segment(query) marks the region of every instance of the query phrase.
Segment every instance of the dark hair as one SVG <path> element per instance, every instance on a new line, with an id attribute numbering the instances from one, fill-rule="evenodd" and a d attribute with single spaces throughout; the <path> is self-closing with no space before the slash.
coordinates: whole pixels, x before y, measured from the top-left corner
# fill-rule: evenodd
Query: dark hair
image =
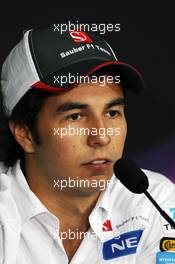
<path id="1" fill-rule="evenodd" d="M 15 107 L 12 112 L 11 117 L 5 117 L 0 128 L 0 161 L 2 161 L 6 167 L 13 166 L 18 159 L 23 160 L 24 158 L 24 150 L 20 145 L 15 139 L 9 127 L 9 122 L 12 121 L 20 125 L 26 125 L 29 129 L 36 144 L 41 145 L 41 140 L 37 130 L 37 119 L 38 115 L 41 110 L 44 103 L 47 98 L 53 95 L 52 93 L 46 92 L 41 91 L 36 89 L 30 89 L 21 99 Z"/>

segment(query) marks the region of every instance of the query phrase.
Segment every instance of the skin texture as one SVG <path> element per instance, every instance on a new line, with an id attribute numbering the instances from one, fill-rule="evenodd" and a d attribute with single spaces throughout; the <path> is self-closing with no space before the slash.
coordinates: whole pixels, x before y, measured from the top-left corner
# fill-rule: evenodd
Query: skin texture
<path id="1" fill-rule="evenodd" d="M 127 127 L 124 112 L 124 106 L 121 104 L 106 108 L 106 104 L 115 99 L 123 98 L 122 88 L 116 84 L 112 84 L 106 83 L 103 87 L 98 84 L 81 84 L 65 92 L 57 93 L 47 99 L 44 104 L 38 119 L 38 131 L 42 141 L 41 145 L 35 144 L 30 132 L 26 127 L 22 127 L 16 124 L 10 123 L 10 128 L 19 144 L 21 145 L 25 152 L 25 176 L 31 189 L 51 212 L 59 218 L 60 222 L 60 232 L 71 230 L 87 231 L 89 227 L 88 217 L 96 203 L 101 191 L 99 187 L 94 188 L 89 183 L 89 187 L 65 188 L 61 190 L 57 187 L 54 188 L 54 180 L 68 180 L 68 178 L 76 180 L 87 180 L 91 183 L 93 181 L 110 180 L 113 173 L 113 163 L 122 156 L 127 131 Z M 120 135 L 107 135 L 103 137 L 99 135 L 67 135 L 62 138 L 56 134 L 54 137 L 54 128 L 68 128 L 68 126 L 76 128 L 94 128 L 98 129 L 103 128 L 120 128 Z M 108 167 L 104 169 L 89 168 L 83 164 L 100 157 L 104 157 L 108 158 L 112 161 Z M 85 109 L 75 109 L 64 112 L 58 112 L 57 109 L 60 105 L 67 102 L 78 102 L 89 106 Z M 63 244 L 70 260 L 81 242 L 81 240 L 73 240 L 75 241 L 64 240 Z"/>

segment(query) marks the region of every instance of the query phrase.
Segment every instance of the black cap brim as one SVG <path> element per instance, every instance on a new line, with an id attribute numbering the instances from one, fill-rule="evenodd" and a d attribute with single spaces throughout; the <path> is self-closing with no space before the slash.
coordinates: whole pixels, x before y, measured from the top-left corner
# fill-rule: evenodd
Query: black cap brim
<path id="1" fill-rule="evenodd" d="M 50 75 L 46 78 L 39 82 L 33 85 L 32 87 L 50 91 L 50 92 L 63 91 L 78 84 L 78 82 L 73 84 L 67 83 L 62 84 L 62 83 L 58 81 L 53 84 L 54 80 L 58 80 L 58 76 L 68 76 L 69 73 L 72 76 L 89 76 L 97 72 L 102 69 L 113 76 L 115 75 L 120 76 L 121 85 L 125 88 L 128 89 L 136 94 L 140 94 L 145 88 L 145 83 L 141 75 L 136 68 L 124 62 L 118 61 L 111 61 L 101 60 L 94 58 L 93 59 L 85 60 L 74 63 Z"/>

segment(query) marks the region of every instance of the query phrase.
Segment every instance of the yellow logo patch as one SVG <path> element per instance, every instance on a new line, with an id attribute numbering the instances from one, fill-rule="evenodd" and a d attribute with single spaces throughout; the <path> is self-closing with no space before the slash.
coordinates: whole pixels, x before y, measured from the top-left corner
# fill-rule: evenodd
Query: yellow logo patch
<path id="1" fill-rule="evenodd" d="M 165 237 L 161 239 L 160 244 L 160 250 L 163 251 L 171 251 L 175 252 L 175 238 L 169 237 Z"/>

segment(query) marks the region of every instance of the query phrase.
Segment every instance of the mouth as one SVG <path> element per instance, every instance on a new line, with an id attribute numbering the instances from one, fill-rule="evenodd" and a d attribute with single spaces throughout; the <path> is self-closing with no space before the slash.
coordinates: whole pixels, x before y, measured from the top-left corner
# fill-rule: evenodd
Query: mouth
<path id="1" fill-rule="evenodd" d="M 83 166 L 94 169 L 99 169 L 97 170 L 101 169 L 100 170 L 108 168 L 110 165 L 111 167 L 112 161 L 110 159 L 106 158 L 98 158 L 94 159 L 88 162 L 83 164 Z"/>

